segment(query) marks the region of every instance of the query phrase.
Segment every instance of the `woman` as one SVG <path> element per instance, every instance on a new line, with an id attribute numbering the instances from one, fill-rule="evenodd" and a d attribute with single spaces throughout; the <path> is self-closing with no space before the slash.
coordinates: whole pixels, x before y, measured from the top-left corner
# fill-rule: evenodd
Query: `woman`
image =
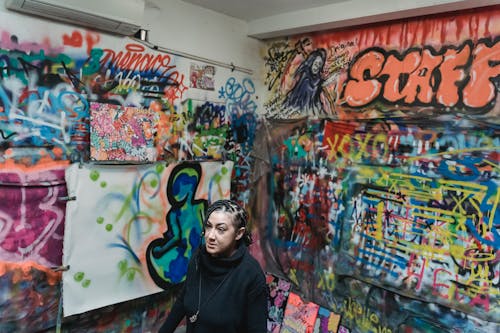
<path id="1" fill-rule="evenodd" d="M 250 254 L 247 247 L 252 241 L 250 232 L 247 225 L 248 213 L 235 202 L 230 200 L 218 200 L 208 208 L 203 228 L 203 234 L 205 243 L 193 257 L 188 266 L 186 281 L 184 286 L 166 321 L 160 329 L 160 333 L 172 333 L 182 319 L 187 316 L 187 333 L 239 333 L 252 332 L 265 333 L 267 329 L 267 298 L 268 294 L 265 276 L 259 264 Z"/>

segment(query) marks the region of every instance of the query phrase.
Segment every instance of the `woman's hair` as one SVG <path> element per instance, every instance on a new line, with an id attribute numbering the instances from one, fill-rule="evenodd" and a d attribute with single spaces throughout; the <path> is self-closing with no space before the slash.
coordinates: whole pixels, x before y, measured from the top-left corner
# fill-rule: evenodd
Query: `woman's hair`
<path id="1" fill-rule="evenodd" d="M 212 213 L 216 211 L 225 212 L 231 215 L 233 224 L 237 230 L 242 227 L 246 228 L 243 237 L 239 240 L 244 242 L 246 246 L 250 245 L 253 241 L 250 231 L 248 227 L 248 214 L 245 209 L 241 207 L 238 203 L 232 200 L 223 199 L 216 201 L 209 206 L 206 213 L 205 224 Z"/>

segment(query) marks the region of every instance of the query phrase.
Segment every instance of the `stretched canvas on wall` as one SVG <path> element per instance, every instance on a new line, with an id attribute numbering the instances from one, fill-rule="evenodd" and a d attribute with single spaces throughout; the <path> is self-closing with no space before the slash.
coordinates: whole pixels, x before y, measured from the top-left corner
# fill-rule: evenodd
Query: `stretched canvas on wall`
<path id="1" fill-rule="evenodd" d="M 97 161 L 118 161 L 141 162 L 151 162 L 156 161 L 158 153 L 156 146 L 156 127 L 159 121 L 159 114 L 151 109 L 144 109 L 132 107 L 125 107 L 118 105 L 93 102 L 90 105 L 90 145 L 91 159 Z"/>
<path id="2" fill-rule="evenodd" d="M 66 195 L 66 186 L 64 177 L 65 165 L 22 169 L 3 166 L 0 172 L 0 261 L 13 262 L 31 262 L 48 267 L 59 266 L 62 260 L 62 239 L 64 231 L 64 219 L 66 202 L 62 200 Z"/>
<path id="3" fill-rule="evenodd" d="M 70 270 L 63 272 L 63 304 L 65 316 L 79 313 L 159 292 L 168 287 L 181 283 L 185 279 L 186 266 L 195 248 L 199 245 L 204 211 L 210 202 L 230 196 L 230 178 L 233 166 L 232 162 L 187 162 L 167 165 L 160 163 L 145 165 L 71 165 L 66 172 L 68 195 L 75 198 L 67 203 L 63 262 Z"/>
<path id="4" fill-rule="evenodd" d="M 333 312 L 321 306 L 320 306 L 313 333 L 337 333 L 341 317 L 340 315 Z"/>
<path id="5" fill-rule="evenodd" d="M 301 298 L 301 296 L 293 292 L 290 292 L 288 298 L 280 333 L 313 333 L 313 332 L 319 309 L 319 305 L 312 302 L 307 302 Z"/>
<path id="6" fill-rule="evenodd" d="M 279 333 L 281 326 L 288 297 L 291 287 L 291 282 L 270 273 L 266 273 L 266 282 L 268 286 L 269 290 L 268 304 L 268 308 L 267 331 L 273 333 Z"/>

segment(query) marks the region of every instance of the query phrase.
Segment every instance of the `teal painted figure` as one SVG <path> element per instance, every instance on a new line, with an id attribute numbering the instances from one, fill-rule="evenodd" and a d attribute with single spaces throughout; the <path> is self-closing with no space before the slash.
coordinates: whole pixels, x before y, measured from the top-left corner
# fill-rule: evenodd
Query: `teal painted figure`
<path id="1" fill-rule="evenodd" d="M 163 289 L 184 282 L 187 270 L 187 265 L 194 251 L 199 245 L 201 241 L 201 234 L 205 211 L 208 205 L 207 201 L 202 199 L 194 199 L 201 176 L 201 166 L 197 163 L 183 163 L 178 165 L 173 169 L 167 185 L 167 197 L 170 203 L 171 207 L 166 216 L 167 229 L 162 238 L 154 239 L 147 248 L 147 260 L 148 270 L 152 278 L 157 285 Z"/>

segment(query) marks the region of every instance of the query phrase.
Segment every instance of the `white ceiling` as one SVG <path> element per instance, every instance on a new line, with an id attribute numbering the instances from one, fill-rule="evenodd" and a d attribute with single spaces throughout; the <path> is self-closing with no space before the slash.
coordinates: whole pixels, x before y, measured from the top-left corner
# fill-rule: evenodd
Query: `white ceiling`
<path id="1" fill-rule="evenodd" d="M 500 5 L 500 0 L 182 0 L 182 1 L 246 21 L 248 25 L 248 36 L 262 39 L 266 39 L 308 32 L 339 28 L 390 20 L 433 14 L 443 12 L 460 10 L 493 5 Z"/>
<path id="2" fill-rule="evenodd" d="M 190 3 L 205 8 L 233 17 L 246 21 L 249 21 L 279 14 L 286 13 L 311 8 L 337 3 L 350 0 L 264 0 L 182 0 L 185 2 Z"/>

